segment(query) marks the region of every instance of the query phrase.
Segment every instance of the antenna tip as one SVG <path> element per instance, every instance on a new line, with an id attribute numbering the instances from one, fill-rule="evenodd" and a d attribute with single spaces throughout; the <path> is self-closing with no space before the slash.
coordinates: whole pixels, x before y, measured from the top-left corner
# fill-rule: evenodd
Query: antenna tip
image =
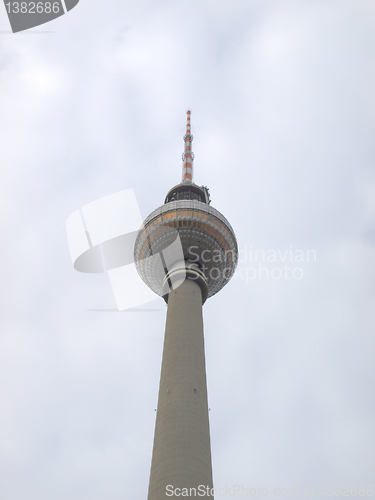
<path id="1" fill-rule="evenodd" d="M 189 109 L 187 110 L 186 111 L 186 112 L 188 115 L 191 114 L 191 110 Z"/>

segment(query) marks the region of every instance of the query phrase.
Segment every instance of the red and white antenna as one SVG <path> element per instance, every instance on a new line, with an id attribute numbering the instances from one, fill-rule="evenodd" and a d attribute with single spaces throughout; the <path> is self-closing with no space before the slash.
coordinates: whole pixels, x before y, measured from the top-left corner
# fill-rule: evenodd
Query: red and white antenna
<path id="1" fill-rule="evenodd" d="M 186 133 L 183 138 L 185 142 L 185 150 L 182 156 L 183 163 L 182 174 L 182 183 L 192 183 L 193 179 L 193 165 L 194 155 L 191 149 L 191 144 L 193 140 L 193 135 L 191 135 L 190 122 L 190 118 L 191 112 L 189 109 L 187 112 L 187 120 Z"/>

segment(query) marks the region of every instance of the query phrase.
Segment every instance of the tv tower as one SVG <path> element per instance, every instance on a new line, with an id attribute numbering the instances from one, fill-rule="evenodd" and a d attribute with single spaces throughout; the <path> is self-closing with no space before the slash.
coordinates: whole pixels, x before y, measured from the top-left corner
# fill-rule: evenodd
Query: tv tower
<path id="1" fill-rule="evenodd" d="M 153 449 L 148 496 L 148 500 L 162 500 L 172 497 L 176 492 L 181 495 L 188 490 L 190 497 L 198 496 L 198 492 L 205 492 L 204 498 L 213 498 L 211 491 L 213 487 L 205 363 L 202 306 L 208 298 L 217 293 L 232 277 L 237 263 L 238 253 L 236 238 L 232 227 L 222 214 L 211 206 L 207 187 L 196 185 L 193 181 L 193 155 L 190 119 L 191 111 L 187 111 L 186 133 L 184 137 L 185 147 L 183 155 L 182 182 L 168 191 L 163 205 L 151 213 L 145 220 L 135 242 L 134 256 L 137 270 L 143 281 L 154 291 L 163 297 L 168 305 Z M 173 244 L 179 238 L 184 257 L 173 260 Z M 168 252 L 168 264 L 151 256 Z"/>

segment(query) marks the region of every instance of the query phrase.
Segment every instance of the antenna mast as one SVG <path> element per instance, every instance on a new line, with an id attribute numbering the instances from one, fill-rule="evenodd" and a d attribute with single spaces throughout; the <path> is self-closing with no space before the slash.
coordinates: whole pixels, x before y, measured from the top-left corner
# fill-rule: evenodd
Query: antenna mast
<path id="1" fill-rule="evenodd" d="M 182 183 L 192 183 L 193 179 L 193 165 L 194 155 L 191 149 L 191 144 L 193 140 L 193 135 L 191 134 L 190 123 L 190 119 L 191 111 L 187 109 L 187 118 L 186 133 L 183 138 L 185 142 L 185 149 L 182 155 L 183 164 L 182 175 Z"/>

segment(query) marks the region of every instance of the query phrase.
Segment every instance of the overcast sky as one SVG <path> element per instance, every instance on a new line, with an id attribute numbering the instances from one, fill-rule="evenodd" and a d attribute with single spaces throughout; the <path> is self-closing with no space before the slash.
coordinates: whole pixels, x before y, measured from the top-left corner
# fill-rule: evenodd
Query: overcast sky
<path id="1" fill-rule="evenodd" d="M 2 500 L 143 500 L 147 497 L 166 310 L 162 298 L 127 313 L 92 311 L 117 307 L 107 275 L 82 274 L 73 269 L 66 239 L 65 220 L 80 206 L 123 189 L 134 188 L 143 217 L 162 204 L 167 191 L 180 180 L 187 108 L 191 109 L 196 184 L 209 186 L 213 205 L 233 224 L 241 253 L 237 276 L 204 306 L 205 336 L 214 482 L 217 488 L 238 484 L 250 488 L 300 488 L 315 486 L 315 497 L 330 485 L 373 486 L 375 466 L 375 366 L 374 362 L 375 278 L 375 4 L 373 0 L 119 1 L 82 0 L 68 14 L 30 31 L 12 35 L 5 9 L 0 8 L 1 265 L 0 408 L 0 495 Z M 294 276 L 280 275 L 285 255 Z"/>

